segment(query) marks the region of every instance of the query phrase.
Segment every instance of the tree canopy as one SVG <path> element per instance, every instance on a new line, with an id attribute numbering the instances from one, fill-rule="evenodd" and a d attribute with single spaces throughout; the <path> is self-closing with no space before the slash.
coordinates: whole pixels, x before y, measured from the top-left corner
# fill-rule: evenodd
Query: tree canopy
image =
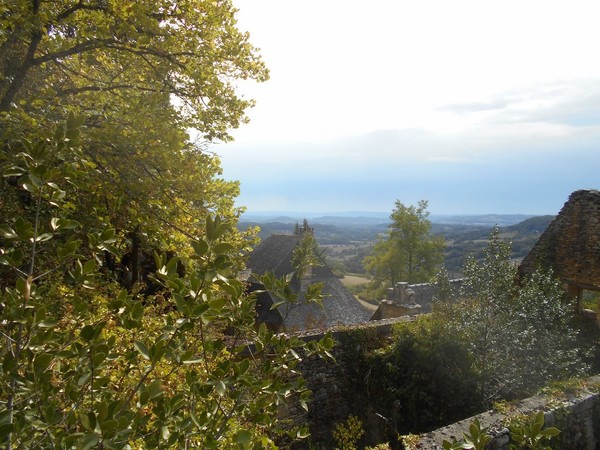
<path id="1" fill-rule="evenodd" d="M 230 1 L 10 0 L 0 5 L 0 240 L 0 336 L 0 441 L 5 448 L 236 448 L 275 448 L 275 439 L 289 432 L 293 440 L 306 432 L 278 426 L 279 407 L 293 398 L 304 405 L 308 393 L 301 378 L 289 376 L 300 360 L 299 352 L 325 354 L 333 342 L 329 336 L 314 344 L 275 335 L 255 322 L 255 300 L 238 277 L 244 254 L 252 242 L 253 232 L 240 233 L 235 225 L 241 210 L 233 205 L 239 184 L 222 179 L 219 157 L 188 137 L 192 128 L 205 141 L 229 140 L 228 130 L 245 121 L 245 111 L 253 103 L 235 94 L 236 80 L 250 78 L 261 81 L 269 75 L 247 35 L 236 28 L 235 11 Z M 319 298 L 318 288 L 308 294 Z"/>
<path id="2" fill-rule="evenodd" d="M 427 210 L 428 202 L 424 200 L 420 201 L 417 206 L 412 205 L 407 206 L 398 200 L 395 203 L 395 208 L 390 216 L 391 221 L 388 232 L 386 237 L 377 241 L 374 247 L 373 254 L 365 258 L 364 262 L 365 266 L 375 277 L 390 282 L 392 286 L 397 282 L 404 281 L 411 283 L 425 282 L 430 280 L 443 260 L 444 241 L 442 237 L 435 237 L 430 235 L 431 224 L 428 218 L 429 214 Z"/>
<path id="3" fill-rule="evenodd" d="M 245 111 L 253 102 L 236 95 L 236 79 L 266 80 L 268 72 L 246 33 L 236 28 L 235 9 L 230 1 L 149 1 L 83 0 L 44 2 L 37 0 L 11 0 L 0 5 L 0 139 L 4 153 L 13 153 L 23 138 L 29 139 L 31 130 L 53 129 L 71 111 L 83 118 L 86 131 L 82 136 L 82 149 L 89 167 L 86 175 L 94 180 L 73 199 L 80 220 L 95 221 L 99 218 L 114 227 L 118 234 L 129 239 L 130 247 L 141 241 L 148 247 L 176 248 L 184 237 L 194 235 L 194 227 L 201 226 L 207 216 L 215 213 L 234 221 L 241 211 L 233 206 L 239 191 L 238 183 L 222 179 L 219 157 L 204 150 L 201 142 L 230 139 L 228 130 L 246 121 Z M 190 142 L 190 129 L 199 136 L 199 143 Z"/>
<path id="4" fill-rule="evenodd" d="M 576 333 L 573 321 L 574 307 L 567 299 L 558 279 L 548 272 L 540 270 L 518 283 L 517 267 L 511 260 L 511 245 L 500 237 L 499 228 L 495 227 L 490 234 L 489 242 L 480 261 L 470 256 L 464 268 L 465 277 L 459 301 L 454 297 L 454 293 L 444 289 L 434 307 L 433 320 L 453 336 L 454 340 L 464 343 L 469 352 L 473 368 L 477 374 L 478 389 L 482 405 L 501 398 L 508 399 L 530 395 L 550 381 L 584 373 L 588 367 L 584 352 L 577 349 Z M 442 286 L 448 280 L 442 280 Z"/>
<path id="5" fill-rule="evenodd" d="M 87 120 L 102 119 L 105 113 L 126 107 L 125 103 L 132 103 L 138 107 L 167 107 L 174 115 L 172 119 L 185 127 L 198 129 L 206 138 L 228 138 L 228 130 L 244 121 L 244 110 L 253 103 L 236 95 L 234 81 L 241 78 L 266 79 L 267 70 L 249 41 L 249 35 L 236 29 L 235 11 L 230 0 L 207 1 L 199 0 L 176 1 L 170 0 L 60 0 L 49 2 L 37 0 L 11 0 L 0 5 L 0 68 L 3 75 L 0 79 L 0 111 L 8 111 L 15 105 L 24 105 L 34 116 L 36 107 L 42 105 L 45 114 L 66 105 L 79 107 L 81 114 L 93 113 Z M 172 95 L 180 102 L 179 108 L 169 107 Z M 136 104 L 143 99 L 145 104 Z"/>

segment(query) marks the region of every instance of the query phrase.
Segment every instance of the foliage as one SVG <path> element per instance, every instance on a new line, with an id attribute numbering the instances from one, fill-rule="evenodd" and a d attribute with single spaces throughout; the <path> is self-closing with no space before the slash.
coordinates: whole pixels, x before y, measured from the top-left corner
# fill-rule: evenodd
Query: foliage
<path id="1" fill-rule="evenodd" d="M 291 312 L 304 304 L 315 304 L 322 309 L 324 297 L 321 292 L 323 285 L 322 281 L 309 284 L 302 293 L 302 281 L 310 280 L 312 273 L 312 268 L 323 265 L 321 256 L 318 251 L 317 243 L 310 231 L 304 231 L 299 234 L 301 238 L 292 253 L 291 263 L 294 270 L 283 279 L 276 278 L 273 272 L 268 272 L 262 275 L 254 275 L 257 281 L 265 287 L 275 299 L 270 310 L 278 309 L 282 316 L 282 322 L 284 327 Z M 308 229 L 306 224 L 304 230 Z"/>
<path id="2" fill-rule="evenodd" d="M 455 440 L 451 442 L 444 440 L 443 445 L 444 450 L 457 450 L 462 449 L 485 450 L 487 444 L 490 442 L 491 438 L 488 434 L 488 427 L 482 428 L 479 421 L 476 417 L 471 424 L 468 433 L 464 433 L 462 442 Z"/>
<path id="3" fill-rule="evenodd" d="M 311 303 L 323 308 L 323 296 L 321 292 L 323 284 L 322 282 L 313 283 L 307 286 L 303 293 L 296 285 L 292 285 L 290 281 L 293 276 L 293 274 L 283 278 L 278 278 L 271 272 L 267 272 L 266 274 L 255 276 L 258 282 L 262 284 L 265 288 L 274 297 L 274 301 L 271 307 L 271 310 L 279 308 L 280 313 L 282 310 L 282 323 L 285 326 L 290 313 L 295 309 L 302 305 Z"/>
<path id="4" fill-rule="evenodd" d="M 0 24 L 0 69 L 4 75 L 0 80 L 0 111 L 9 111 L 12 104 L 44 104 L 45 112 L 53 112 L 65 104 L 81 106 L 85 113 L 96 107 L 98 116 L 113 108 L 118 98 L 133 100 L 137 107 L 141 106 L 137 101 L 152 103 L 176 96 L 181 102 L 176 118 L 186 127 L 197 128 L 209 138 L 227 138 L 227 129 L 239 125 L 244 110 L 252 103 L 236 96 L 233 80 L 240 78 L 266 79 L 267 71 L 248 41 L 249 36 L 236 28 L 235 10 L 228 0 L 212 2 L 200 0 L 177 2 L 171 0 L 113 1 L 90 0 L 75 2 L 64 0 L 45 2 L 15 0 L 3 6 Z M 97 104 L 93 106 L 90 100 L 110 99 L 110 105 Z"/>
<path id="5" fill-rule="evenodd" d="M 336 423 L 332 432 L 334 438 L 336 442 L 336 450 L 357 450 L 357 442 L 360 440 L 364 433 L 363 424 L 355 415 L 350 415 L 345 422 Z"/>
<path id="6" fill-rule="evenodd" d="M 497 395 L 495 377 L 502 372 L 512 350 L 512 344 L 508 322 L 511 318 L 510 306 L 515 295 L 516 268 L 510 261 L 510 244 L 502 240 L 497 227 L 491 232 L 488 246 L 484 251 L 484 259 L 480 263 L 473 258 L 469 258 L 464 268 L 465 278 L 462 295 L 465 300 L 456 309 L 457 317 L 453 317 L 451 325 L 468 346 L 473 359 L 473 365 L 479 374 L 481 401 L 487 401 Z"/>
<path id="7" fill-rule="evenodd" d="M 576 349 L 576 333 L 572 326 L 573 308 L 566 300 L 559 283 L 550 273 L 539 271 L 518 285 L 515 265 L 510 262 L 510 244 L 501 241 L 497 227 L 490 235 L 490 242 L 482 261 L 469 260 L 464 270 L 468 277 L 464 282 L 461 302 L 439 301 L 434 307 L 434 314 L 445 320 L 445 327 L 467 346 L 477 376 L 481 401 L 485 403 L 501 398 L 510 398 L 529 395 L 551 380 L 584 371 L 587 366 Z"/>
<path id="8" fill-rule="evenodd" d="M 551 450 L 551 446 L 547 445 L 549 440 L 553 437 L 557 436 L 561 432 L 555 427 L 544 428 L 545 417 L 543 411 L 531 414 L 527 417 L 520 421 L 513 422 L 509 428 L 511 433 L 511 439 L 510 450 Z"/>
<path id="9" fill-rule="evenodd" d="M 102 273 L 103 253 L 118 253 L 118 236 L 102 222 L 89 229 L 72 219 L 72 201 L 83 187 L 71 182 L 87 180 L 75 172 L 93 170 L 78 147 L 79 127 L 82 121 L 72 116 L 51 138 L 23 142 L 18 154 L 6 155 L 1 165 L 2 175 L 15 180 L 15 189 L 28 201 L 0 224 L 0 262 L 4 268 L 0 304 L 3 316 L 0 328 L 4 343 L 0 348 L 0 439 L 8 448 L 223 448 L 275 448 L 274 438 L 282 432 L 277 420 L 279 406 L 295 397 L 305 406 L 309 393 L 300 377 L 291 377 L 300 359 L 297 352 L 326 355 L 333 342 L 330 336 L 313 343 L 271 334 L 264 326 L 255 328 L 254 298 L 245 296 L 243 283 L 236 279 L 236 248 L 229 239 L 233 226 L 217 218 L 207 218 L 196 239 L 191 240 L 190 260 L 155 254 L 156 278 L 166 289 L 154 297 L 143 297 L 120 289 Z M 290 430 L 295 438 L 305 436 L 305 430 Z M 181 275 L 178 266 L 185 261 L 186 271 Z"/>
<path id="10" fill-rule="evenodd" d="M 393 287 L 397 281 L 405 281 L 410 284 L 415 283 L 429 281 L 442 261 L 444 244 L 443 238 L 430 236 L 431 223 L 428 219 L 427 202 L 423 200 L 419 202 L 417 206 L 406 206 L 397 200 L 390 218 L 392 222 L 389 226 L 387 237 L 376 242 L 373 249 L 373 254 L 365 258 L 364 265 L 374 276 L 389 281 Z"/>
<path id="11" fill-rule="evenodd" d="M 552 399 L 565 399 L 571 396 L 577 395 L 587 390 L 599 391 L 600 386 L 595 386 L 588 383 L 589 379 L 571 378 L 570 379 L 558 380 L 551 382 L 540 391 Z"/>
<path id="12" fill-rule="evenodd" d="M 381 443 L 374 446 L 371 446 L 365 447 L 365 450 L 391 450 L 391 448 L 389 444 L 387 443 Z"/>
<path id="13" fill-rule="evenodd" d="M 16 154 L 19 141 L 30 138 L 32 130 L 53 128 L 70 110 L 85 119 L 86 130 L 81 148 L 88 164 L 87 181 L 79 186 L 78 197 L 71 197 L 73 218 L 87 228 L 102 222 L 114 229 L 124 255 L 144 254 L 150 260 L 153 250 L 183 252 L 189 249 L 188 240 L 196 235 L 209 215 L 218 215 L 235 224 L 241 210 L 233 205 L 239 190 L 238 183 L 221 179 L 220 159 L 189 140 L 189 129 L 206 141 L 229 140 L 228 130 L 245 121 L 245 110 L 253 104 L 235 93 L 236 79 L 265 80 L 268 74 L 246 34 L 236 28 L 235 10 L 229 0 L 207 1 L 139 0 L 59 0 L 50 2 L 13 0 L 0 6 L 0 143 L 3 153 Z M 242 254 L 252 244 L 245 238 L 247 233 L 231 233 L 230 240 L 239 250 L 235 264 L 242 266 Z M 127 268 L 133 283 L 145 281 L 139 266 Z M 0 216 L 9 217 L 6 203 L 0 207 Z"/>
<path id="14" fill-rule="evenodd" d="M 414 322 L 396 326 L 393 345 L 379 350 L 369 343 L 371 338 L 357 336 L 353 341 L 345 341 L 340 338 L 340 347 L 350 349 L 355 359 L 350 360 L 348 371 L 349 381 L 353 393 L 352 398 L 354 410 L 364 410 L 369 404 L 378 416 L 386 422 L 388 440 L 393 443 L 399 434 L 424 432 L 459 419 L 478 410 L 479 405 L 477 399 L 474 378 L 466 350 L 452 335 L 444 333 L 441 324 L 432 322 L 429 317 L 423 316 Z"/>
<path id="15" fill-rule="evenodd" d="M 417 450 L 419 447 L 420 436 L 416 434 L 406 434 L 408 435 L 404 435 L 400 436 L 400 440 L 405 450 Z M 385 447 L 381 450 L 387 450 Z"/>
<path id="16" fill-rule="evenodd" d="M 508 427 L 511 435 L 510 450 L 552 450 L 547 444 L 550 439 L 558 435 L 560 432 L 556 427 L 543 428 L 545 420 L 543 411 L 530 413 L 530 415 L 521 417 L 511 422 Z M 484 450 L 486 446 L 491 440 L 491 436 L 488 435 L 488 428 L 483 428 L 476 417 L 469 427 L 469 433 L 464 433 L 464 438 L 460 441 L 455 439 L 451 442 L 444 440 L 443 445 L 444 450 L 456 450 L 465 449 Z"/>
<path id="17" fill-rule="evenodd" d="M 305 225 L 305 231 L 300 232 L 301 238 L 299 244 L 293 249 L 291 263 L 294 270 L 294 275 L 298 280 L 302 280 L 309 275 L 312 268 L 324 265 L 322 256 L 319 252 L 317 242 L 314 237 L 313 233 L 307 230 L 307 225 Z"/>

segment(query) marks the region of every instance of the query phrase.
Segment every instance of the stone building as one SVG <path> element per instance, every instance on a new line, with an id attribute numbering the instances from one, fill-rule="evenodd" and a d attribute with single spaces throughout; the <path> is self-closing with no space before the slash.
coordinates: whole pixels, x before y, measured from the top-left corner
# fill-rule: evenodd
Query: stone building
<path id="1" fill-rule="evenodd" d="M 273 329 L 284 329 L 292 331 L 302 331 L 329 328 L 342 325 L 355 325 L 368 322 L 371 315 L 370 311 L 363 307 L 345 287 L 323 260 L 321 265 L 313 268 L 310 274 L 307 278 L 293 282 L 292 287 L 299 292 L 303 292 L 307 284 L 320 282 L 323 286 L 321 291 L 324 297 L 322 308 L 313 303 L 306 303 L 300 304 L 290 309 L 286 304 L 271 310 L 273 302 L 268 293 L 264 293 L 258 298 L 257 313 L 257 321 L 266 323 Z M 292 260 L 294 249 L 300 244 L 303 232 L 312 232 L 305 226 L 299 233 L 291 234 L 274 234 L 267 238 L 250 254 L 247 267 L 252 273 L 261 275 L 271 271 L 279 278 L 288 275 L 294 271 Z M 250 289 L 259 289 L 256 285 Z"/>
<path id="2" fill-rule="evenodd" d="M 533 273 L 539 267 L 551 268 L 556 276 L 562 281 L 564 287 L 570 296 L 578 300 L 578 306 L 583 290 L 593 290 L 600 291 L 600 190 L 579 190 L 572 193 L 555 220 L 551 223 L 519 266 L 519 272 L 521 276 Z"/>

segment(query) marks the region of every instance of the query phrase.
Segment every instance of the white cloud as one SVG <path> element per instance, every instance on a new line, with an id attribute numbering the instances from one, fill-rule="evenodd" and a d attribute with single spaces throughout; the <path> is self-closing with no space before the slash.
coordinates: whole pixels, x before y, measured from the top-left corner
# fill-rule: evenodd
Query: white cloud
<path id="1" fill-rule="evenodd" d="M 469 209 L 468 203 L 490 195 L 484 183 L 506 180 L 525 188 L 531 177 L 530 192 L 557 193 L 546 177 L 557 176 L 552 168 L 571 165 L 560 185 L 577 188 L 579 181 L 594 185 L 593 178 L 578 179 L 575 173 L 590 168 L 585 159 L 600 139 L 600 59 L 596 58 L 600 29 L 596 24 L 600 6 L 595 0 L 483 2 L 479 0 L 365 1 L 351 0 L 239 0 L 239 26 L 250 31 L 253 43 L 260 48 L 273 77 L 265 84 L 240 83 L 241 91 L 258 102 L 250 114 L 251 122 L 235 132 L 236 142 L 216 147 L 222 157 L 226 177 L 242 180 L 242 202 L 251 206 L 270 205 L 268 209 L 292 209 L 299 201 L 329 203 L 338 209 L 351 204 L 356 209 L 373 209 L 403 195 L 431 199 L 432 206 Z M 514 179 L 510 162 L 516 167 L 526 164 L 549 172 Z M 304 179 L 321 187 L 310 196 L 305 192 Z M 584 160 L 572 161 L 569 154 L 575 148 Z M 338 183 L 327 190 L 319 180 Z M 478 191 L 462 203 L 470 188 Z M 496 186 L 496 193 L 510 191 Z M 467 187 L 468 178 L 478 185 Z"/>
<path id="2" fill-rule="evenodd" d="M 599 8 L 595 1 L 519 1 L 489 2 L 458 0 L 454 2 L 426 0 L 420 2 L 331 0 L 325 2 L 314 0 L 256 0 L 239 2 L 240 27 L 248 29 L 272 71 L 272 80 L 259 87 L 245 87 L 249 94 L 259 100 L 256 109 L 251 112 L 252 123 L 236 133 L 239 140 L 258 142 L 307 141 L 363 134 L 380 129 L 426 128 L 431 130 L 454 131 L 461 128 L 462 122 L 438 111 L 445 104 L 473 102 L 484 106 L 490 97 L 512 89 L 544 82 L 585 76 L 600 77 L 600 64 L 595 56 L 600 29 L 595 22 Z"/>

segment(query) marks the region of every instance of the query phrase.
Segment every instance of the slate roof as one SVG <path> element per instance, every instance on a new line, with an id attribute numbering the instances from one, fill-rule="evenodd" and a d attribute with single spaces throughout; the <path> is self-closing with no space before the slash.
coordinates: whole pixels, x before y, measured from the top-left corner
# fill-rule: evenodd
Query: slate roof
<path id="1" fill-rule="evenodd" d="M 250 255 L 247 263 L 247 267 L 257 274 L 263 274 L 272 270 L 278 278 L 286 275 L 292 272 L 293 268 L 291 262 L 292 254 L 294 249 L 301 239 L 300 235 L 274 234 L 260 243 L 258 247 L 254 249 Z"/>
<path id="2" fill-rule="evenodd" d="M 308 283 L 323 282 L 322 293 L 324 297 L 322 310 L 317 304 L 302 304 L 292 308 L 288 312 L 286 304 L 278 308 L 279 313 L 285 320 L 285 329 L 293 331 L 300 331 L 329 328 L 340 325 L 354 325 L 368 322 L 371 316 L 371 312 L 364 308 L 346 288 L 326 264 L 313 268 L 311 279 L 302 281 L 301 292 Z M 280 235 L 274 234 L 262 242 L 250 255 L 247 266 L 253 273 L 262 274 L 272 270 L 278 278 L 293 272 L 291 261 L 294 248 L 300 241 L 302 237 L 297 235 Z M 259 320 L 264 313 L 259 311 Z"/>
<path id="3" fill-rule="evenodd" d="M 335 326 L 346 325 L 355 325 L 368 322 L 371 317 L 371 312 L 364 308 L 345 287 L 338 278 L 334 277 L 314 277 L 308 281 L 303 281 L 303 285 L 309 283 L 322 282 L 323 306 L 322 310 L 317 304 L 303 304 L 291 310 L 285 320 L 285 328 L 292 331 L 299 331 L 319 329 L 328 329 Z M 282 317 L 286 317 L 285 305 L 278 308 Z"/>

